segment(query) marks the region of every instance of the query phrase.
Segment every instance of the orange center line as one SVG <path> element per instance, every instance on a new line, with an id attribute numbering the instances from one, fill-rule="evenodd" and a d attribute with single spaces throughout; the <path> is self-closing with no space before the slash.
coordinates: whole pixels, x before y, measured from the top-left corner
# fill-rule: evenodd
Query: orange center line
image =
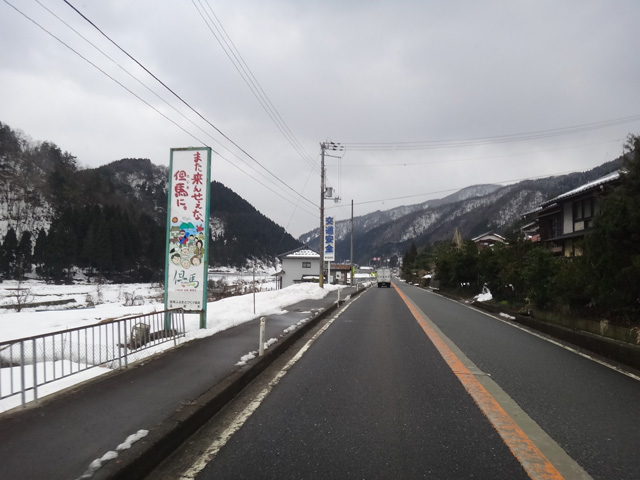
<path id="1" fill-rule="evenodd" d="M 450 368 L 501 437 L 507 446 L 526 471 L 530 478 L 537 480 L 559 480 L 564 478 L 560 473 L 494 398 L 483 386 L 429 324 L 421 312 L 406 295 L 401 292 L 395 284 L 395 289 Z"/>

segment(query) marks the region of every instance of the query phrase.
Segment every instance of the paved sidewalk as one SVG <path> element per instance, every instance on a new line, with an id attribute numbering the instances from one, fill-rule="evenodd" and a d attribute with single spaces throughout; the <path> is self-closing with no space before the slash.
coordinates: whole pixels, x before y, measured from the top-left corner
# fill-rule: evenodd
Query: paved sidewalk
<path id="1" fill-rule="evenodd" d="M 262 358 L 250 361 L 246 366 L 237 366 L 241 357 L 258 348 L 259 318 L 209 337 L 189 342 L 123 370 L 107 374 L 41 401 L 41 403 L 23 410 L 16 410 L 0 416 L 0 479 L 53 480 L 136 478 L 166 456 L 243 388 L 320 318 L 336 308 L 337 292 L 330 292 L 324 299 L 304 301 L 288 307 L 286 314 L 267 316 L 265 339 L 278 338 Z M 131 435 L 145 429 L 150 433 L 134 444 L 133 448 L 121 451 L 118 457 L 106 462 L 94 472 L 89 465 L 107 452 L 113 451 Z M 304 325 L 286 334 L 284 330 L 304 319 L 309 319 Z M 341 290 L 342 299 L 356 292 L 355 287 Z"/>

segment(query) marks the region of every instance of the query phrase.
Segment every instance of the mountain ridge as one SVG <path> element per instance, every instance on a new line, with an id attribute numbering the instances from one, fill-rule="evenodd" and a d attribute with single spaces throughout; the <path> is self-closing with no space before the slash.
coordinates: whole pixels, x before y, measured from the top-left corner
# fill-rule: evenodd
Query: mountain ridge
<path id="1" fill-rule="evenodd" d="M 128 242 L 116 228 L 126 228 L 129 241 L 139 242 L 143 248 L 134 248 L 141 260 L 131 260 L 160 270 L 164 264 L 163 246 L 166 241 L 166 214 L 168 191 L 168 167 L 153 164 L 149 159 L 124 158 L 96 168 L 80 168 L 72 154 L 63 151 L 52 142 L 32 142 L 0 121 L 0 240 L 5 239 L 10 229 L 18 239 L 29 232 L 31 239 L 49 235 L 49 250 L 54 248 L 52 240 L 60 240 L 60 245 L 72 242 L 76 251 L 58 254 L 63 259 L 66 255 L 91 269 L 93 260 L 101 249 L 109 249 L 111 260 L 103 258 L 100 263 L 102 269 L 127 262 L 113 260 L 115 255 L 123 255 L 120 244 Z M 244 266 L 247 260 L 258 260 L 267 264 L 276 264 L 278 253 L 295 248 L 300 244 L 280 226 L 263 215 L 252 205 L 223 184 L 211 181 L 209 265 L 214 266 Z M 99 245 L 99 235 L 107 236 L 118 249 L 112 249 L 104 241 Z"/>
<path id="2" fill-rule="evenodd" d="M 385 211 L 377 211 L 354 218 L 354 263 L 365 264 L 373 257 L 401 258 L 412 242 L 419 246 L 452 239 L 454 231 L 458 229 L 463 237 L 469 239 L 490 231 L 506 234 L 508 230 L 521 221 L 522 216 L 546 200 L 618 169 L 623 161 L 620 157 L 587 171 L 524 181 L 505 186 L 488 184 L 469 186 L 441 199 L 431 200 L 418 204 L 400 207 Z M 351 220 L 341 220 L 336 222 L 337 241 L 336 250 L 338 261 L 349 260 Z M 300 235 L 297 239 L 315 249 L 320 249 L 319 228 Z M 405 214 L 397 215 L 401 210 Z"/>
<path id="3" fill-rule="evenodd" d="M 91 206 L 103 208 L 95 211 L 132 226 L 144 224 L 159 236 L 165 231 L 168 181 L 168 167 L 155 165 L 148 159 L 124 158 L 96 168 L 79 169 L 74 156 L 50 142 L 33 143 L 0 122 L 0 238 L 4 238 L 9 228 L 13 228 L 19 237 L 25 230 L 31 232 L 33 239 L 42 230 L 50 230 L 54 220 L 69 217 L 69 212 L 86 207 L 81 216 L 86 217 Z M 502 234 L 521 220 L 522 215 L 546 200 L 620 168 L 621 157 L 587 171 L 520 182 L 510 185 L 482 184 L 465 187 L 442 198 L 370 213 L 354 217 L 354 262 L 365 264 L 373 257 L 401 257 L 412 243 L 420 246 L 452 238 L 454 230 L 458 229 L 464 238 L 471 238 L 491 230 Z M 233 265 L 240 266 L 250 259 L 268 258 L 275 263 L 277 254 L 291 250 L 303 243 L 319 250 L 319 227 L 299 236 L 297 240 L 230 189 L 213 180 L 210 210 L 210 264 L 216 266 Z M 350 250 L 350 219 L 336 222 L 336 250 L 339 261 L 348 260 Z M 164 242 L 164 237 L 151 242 L 156 245 Z M 144 238 L 145 231 L 134 232 L 140 238 Z M 87 225 L 93 219 L 85 217 Z M 106 207 L 117 210 L 105 212 Z"/>

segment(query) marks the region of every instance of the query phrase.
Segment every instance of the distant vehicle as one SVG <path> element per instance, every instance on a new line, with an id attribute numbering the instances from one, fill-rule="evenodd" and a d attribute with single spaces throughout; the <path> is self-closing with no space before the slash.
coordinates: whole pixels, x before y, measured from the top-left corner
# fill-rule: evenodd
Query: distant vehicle
<path id="1" fill-rule="evenodd" d="M 378 288 L 382 287 L 386 287 L 390 288 L 391 284 L 391 270 L 388 268 L 381 268 L 377 270 L 377 284 Z"/>

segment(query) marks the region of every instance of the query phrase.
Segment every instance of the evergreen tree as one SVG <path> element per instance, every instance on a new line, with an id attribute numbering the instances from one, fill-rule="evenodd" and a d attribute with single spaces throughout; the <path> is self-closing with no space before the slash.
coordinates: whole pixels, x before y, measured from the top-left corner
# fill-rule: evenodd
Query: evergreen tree
<path id="1" fill-rule="evenodd" d="M 17 263 L 17 259 L 18 241 L 15 230 L 13 228 L 9 228 L 5 236 L 2 246 L 2 250 L 0 258 L 0 273 L 5 278 L 15 278 Z"/>
<path id="2" fill-rule="evenodd" d="M 44 229 L 45 228 L 41 228 L 38 233 L 33 253 L 33 263 L 35 263 L 37 271 L 39 271 L 44 263 L 46 254 L 47 235 Z"/>
<path id="3" fill-rule="evenodd" d="M 610 311 L 631 322 L 640 311 L 640 136 L 630 136 L 625 146 L 628 152 L 624 165 L 624 172 L 621 176 L 620 185 L 603 199 L 600 210 L 595 220 L 594 231 L 587 239 L 585 253 L 595 273 L 591 287 L 592 294 L 598 306 Z"/>
<path id="4" fill-rule="evenodd" d="M 16 275 L 19 280 L 23 279 L 25 274 L 31 272 L 31 268 L 33 260 L 31 234 L 29 231 L 24 231 L 22 235 L 16 251 Z"/>
<path id="5" fill-rule="evenodd" d="M 59 281 L 67 279 L 70 270 L 76 262 L 77 253 L 76 248 L 76 239 L 74 231 L 72 227 L 72 218 L 68 215 L 62 215 L 53 221 L 48 235 L 45 253 L 45 259 L 43 269 L 46 275 L 54 280 Z"/>
<path id="6" fill-rule="evenodd" d="M 418 254 L 416 246 L 414 242 L 412 242 L 408 250 L 403 257 L 403 262 L 402 269 L 404 277 L 407 278 L 411 276 L 411 273 L 414 267 L 414 262 Z"/>
<path id="7" fill-rule="evenodd" d="M 91 248 L 91 262 L 103 275 L 109 272 L 111 268 L 111 245 L 109 237 L 109 232 L 107 222 L 102 213 L 91 227 L 94 229 L 93 242 Z"/>

